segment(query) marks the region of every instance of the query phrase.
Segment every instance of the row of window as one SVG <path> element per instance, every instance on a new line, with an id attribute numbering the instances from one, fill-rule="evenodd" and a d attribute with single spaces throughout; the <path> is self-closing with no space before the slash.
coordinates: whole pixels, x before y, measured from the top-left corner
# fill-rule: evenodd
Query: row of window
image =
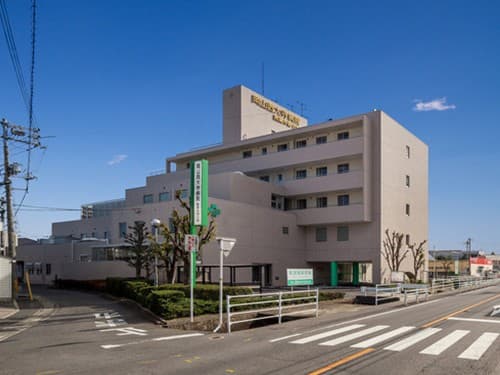
<path id="1" fill-rule="evenodd" d="M 349 241 L 349 226 L 336 226 L 337 236 L 337 241 Z M 316 227 L 315 238 L 316 242 L 324 242 L 328 240 L 327 227 Z M 284 226 L 286 227 L 282 227 L 282 234 L 287 235 L 289 234 L 289 227 Z M 409 235 L 407 235 L 407 245 L 409 242 Z"/>
<path id="2" fill-rule="evenodd" d="M 34 265 L 30 263 L 26 263 L 25 266 L 25 271 L 29 273 L 28 274 L 32 275 L 34 274 L 38 275 L 42 275 L 43 271 L 42 264 L 37 263 Z M 51 264 L 45 264 L 45 274 L 50 276 L 51 272 Z"/>
<path id="3" fill-rule="evenodd" d="M 321 167 L 317 167 L 315 171 L 315 176 L 317 177 L 328 176 L 328 167 L 323 166 Z M 337 173 L 340 174 L 349 172 L 349 163 L 343 163 L 337 165 Z M 297 169 L 295 172 L 295 179 L 303 179 L 307 178 L 307 169 Z M 259 179 L 266 182 L 270 181 L 270 175 L 259 176 Z M 278 183 L 283 181 L 283 174 L 278 174 L 276 178 Z"/>
<path id="4" fill-rule="evenodd" d="M 340 206 L 345 206 L 350 204 L 350 198 L 349 194 L 342 194 L 337 196 L 337 205 Z M 323 208 L 328 207 L 328 197 L 317 197 L 316 200 L 316 208 Z M 296 199 L 295 202 L 294 209 L 307 209 L 307 199 L 303 198 L 299 199 Z"/>
<path id="5" fill-rule="evenodd" d="M 349 227 L 347 226 L 337 226 L 336 229 L 336 240 L 340 242 L 341 241 L 348 241 L 349 239 Z M 316 227 L 316 231 L 315 236 L 316 242 L 324 242 L 328 241 L 328 234 L 327 227 Z"/>
<path id="6" fill-rule="evenodd" d="M 307 139 L 300 139 L 293 142 L 295 149 L 307 147 Z M 323 144 L 327 143 L 327 136 L 325 135 L 315 137 L 315 144 L 320 145 L 318 144 Z M 289 150 L 289 143 L 277 144 L 277 152 L 283 152 Z M 349 131 L 345 131 L 337 134 L 337 140 L 344 140 L 349 139 Z M 249 158 L 253 156 L 253 150 L 246 150 L 242 152 L 242 158 Z M 267 147 L 261 147 L 261 155 L 267 155 L 268 151 Z"/>
<path id="7" fill-rule="evenodd" d="M 166 192 L 160 192 L 158 195 L 158 200 L 159 202 L 168 201 L 172 200 L 172 196 L 170 192 L 168 191 Z M 143 195 L 143 204 L 149 204 L 154 203 L 154 194 L 147 194 Z M 175 190 L 175 194 L 179 194 L 181 198 L 187 198 L 188 196 L 188 190 L 186 189 Z"/>

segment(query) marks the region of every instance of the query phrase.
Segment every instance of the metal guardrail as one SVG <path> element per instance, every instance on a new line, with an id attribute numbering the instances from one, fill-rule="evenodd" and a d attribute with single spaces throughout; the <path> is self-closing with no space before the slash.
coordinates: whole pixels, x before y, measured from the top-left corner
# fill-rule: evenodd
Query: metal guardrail
<path id="1" fill-rule="evenodd" d="M 361 292 L 366 296 L 370 293 L 374 293 L 375 299 L 375 305 L 378 305 L 379 302 L 385 300 L 395 297 L 401 293 L 401 284 L 376 284 L 376 287 L 362 287 Z"/>
<path id="2" fill-rule="evenodd" d="M 471 289 L 495 284 L 500 282 L 500 276 L 490 277 L 459 276 L 445 279 L 433 279 L 430 285 L 426 284 L 376 284 L 375 287 L 362 287 L 361 292 L 364 296 L 371 295 L 375 296 L 375 306 L 380 302 L 394 297 L 403 298 L 405 306 L 414 298 L 415 303 L 419 303 L 422 298 L 428 299 L 429 295 L 435 294 L 443 292 L 461 289 Z"/>
<path id="3" fill-rule="evenodd" d="M 278 318 L 278 323 L 282 324 L 282 317 L 291 315 L 307 313 L 314 313 L 317 318 L 319 307 L 319 289 L 312 289 L 310 290 L 291 291 L 254 294 L 227 296 L 227 323 L 228 333 L 231 333 L 231 327 L 235 324 L 274 318 Z M 270 315 L 234 320 L 234 317 L 251 314 L 258 314 L 263 312 L 270 313 Z M 246 310 L 246 307 L 257 307 Z M 252 301 L 245 301 L 245 299 L 252 299 Z M 238 299 L 244 301 L 238 303 Z M 233 311 L 236 307 L 238 311 Z"/>

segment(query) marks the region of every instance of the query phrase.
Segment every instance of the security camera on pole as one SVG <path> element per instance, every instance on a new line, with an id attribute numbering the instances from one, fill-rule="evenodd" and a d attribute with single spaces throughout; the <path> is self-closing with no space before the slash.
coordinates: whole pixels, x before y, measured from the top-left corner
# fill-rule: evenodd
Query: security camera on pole
<path id="1" fill-rule="evenodd" d="M 208 161 L 203 159 L 195 161 L 191 163 L 191 187 L 190 206 L 191 220 L 190 231 L 191 235 L 186 235 L 185 243 L 186 251 L 190 251 L 190 321 L 194 322 L 194 288 L 196 285 L 196 267 L 197 253 L 199 244 L 198 231 L 198 227 L 206 227 L 208 224 Z"/>
<path id="2" fill-rule="evenodd" d="M 227 257 L 230 253 L 236 242 L 236 239 L 232 238 L 218 237 L 216 239 L 219 245 L 220 249 L 219 282 L 219 325 L 214 329 L 214 333 L 218 331 L 221 327 L 223 323 L 223 256 Z"/>

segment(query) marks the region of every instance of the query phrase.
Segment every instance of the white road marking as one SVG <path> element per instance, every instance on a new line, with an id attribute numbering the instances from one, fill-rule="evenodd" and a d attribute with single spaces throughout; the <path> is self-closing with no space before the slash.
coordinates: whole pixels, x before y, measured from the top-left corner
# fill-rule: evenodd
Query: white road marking
<path id="1" fill-rule="evenodd" d="M 484 319 L 467 318 L 451 317 L 447 319 L 449 320 L 464 321 L 476 322 L 485 323 L 489 323 L 500 324 L 500 320 Z"/>
<path id="2" fill-rule="evenodd" d="M 496 339 L 500 334 L 498 333 L 485 332 L 461 354 L 457 358 L 476 360 L 479 360 L 481 357 Z"/>
<path id="3" fill-rule="evenodd" d="M 306 331 L 296 335 L 303 335 L 331 328 L 337 327 L 342 325 L 354 323 L 369 319 L 387 315 L 416 308 L 424 307 L 430 304 L 438 302 L 450 298 L 449 296 L 442 298 L 425 302 L 422 302 L 418 304 L 400 308 L 393 310 L 387 311 L 366 316 L 335 324 L 317 328 L 312 330 Z M 288 336 L 283 336 L 285 337 L 280 337 L 272 340 L 278 341 L 283 340 Z"/>
<path id="4" fill-rule="evenodd" d="M 153 338 L 152 341 L 161 341 L 178 339 L 192 337 L 202 336 L 205 334 L 199 333 L 190 333 L 192 334 L 187 334 L 172 336 L 161 337 Z"/>
<path id="5" fill-rule="evenodd" d="M 471 332 L 468 330 L 456 330 L 441 339 L 428 347 L 421 351 L 420 352 L 421 354 L 436 355 L 440 354 L 453 345 L 465 336 Z"/>
<path id="6" fill-rule="evenodd" d="M 318 334 L 301 339 L 290 342 L 293 344 L 303 344 L 318 340 L 338 334 L 353 330 L 359 328 L 366 326 L 363 324 L 356 324 L 348 326 L 329 331 Z"/>
<path id="7" fill-rule="evenodd" d="M 118 336 L 131 335 L 147 336 L 147 331 L 142 329 L 139 329 L 131 327 L 127 327 L 125 328 L 112 328 L 108 329 L 100 330 L 100 332 L 107 332 L 116 331 Z"/>
<path id="8" fill-rule="evenodd" d="M 387 340 L 415 329 L 415 327 L 411 326 L 406 326 L 399 328 L 386 333 L 353 345 L 351 345 L 351 347 L 356 348 L 367 348 Z"/>
<path id="9" fill-rule="evenodd" d="M 427 328 L 405 339 L 399 341 L 389 346 L 384 348 L 384 350 L 396 351 L 399 352 L 423 340 L 440 331 L 440 328 Z"/>
<path id="10" fill-rule="evenodd" d="M 200 336 L 204 336 L 204 334 L 202 333 L 190 333 L 192 334 L 177 335 L 173 336 L 159 337 L 155 338 L 136 341 L 120 344 L 111 344 L 101 345 L 101 348 L 106 349 L 110 349 L 117 348 L 125 346 L 136 345 L 144 343 L 171 340 Z"/>
<path id="11" fill-rule="evenodd" d="M 346 342 L 350 341 L 354 339 L 374 333 L 380 331 L 389 327 L 390 326 L 384 325 L 380 325 L 365 329 L 361 331 L 357 332 L 344 336 L 325 342 L 319 344 L 319 345 L 324 346 L 333 346 Z"/>
<path id="12" fill-rule="evenodd" d="M 302 333 L 296 333 L 298 334 L 294 334 L 278 338 L 270 340 L 269 341 L 270 343 L 277 342 L 283 340 L 284 340 L 295 337 L 302 335 Z"/>

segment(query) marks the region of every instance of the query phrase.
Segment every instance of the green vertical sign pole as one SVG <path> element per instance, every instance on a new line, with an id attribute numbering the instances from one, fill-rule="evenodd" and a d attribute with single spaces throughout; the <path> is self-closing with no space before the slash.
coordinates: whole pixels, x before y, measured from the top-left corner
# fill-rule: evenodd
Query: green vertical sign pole
<path id="1" fill-rule="evenodd" d="M 330 284 L 332 286 L 338 286 L 338 269 L 337 262 L 333 261 L 335 262 L 331 262 L 330 267 L 331 271 Z"/>
<path id="2" fill-rule="evenodd" d="M 198 160 L 190 163 L 191 167 L 190 194 L 190 210 L 191 215 L 190 234 L 194 235 L 198 235 L 199 229 L 208 226 L 208 161 L 203 159 L 204 160 Z M 193 321 L 194 299 L 194 288 L 196 287 L 197 269 L 197 251 L 192 251 L 190 255 L 190 262 L 191 267 L 190 271 L 191 307 L 191 321 Z"/>
<path id="3" fill-rule="evenodd" d="M 353 266 L 352 273 L 352 282 L 354 286 L 358 286 L 359 284 L 359 262 L 353 262 L 352 268 Z"/>

